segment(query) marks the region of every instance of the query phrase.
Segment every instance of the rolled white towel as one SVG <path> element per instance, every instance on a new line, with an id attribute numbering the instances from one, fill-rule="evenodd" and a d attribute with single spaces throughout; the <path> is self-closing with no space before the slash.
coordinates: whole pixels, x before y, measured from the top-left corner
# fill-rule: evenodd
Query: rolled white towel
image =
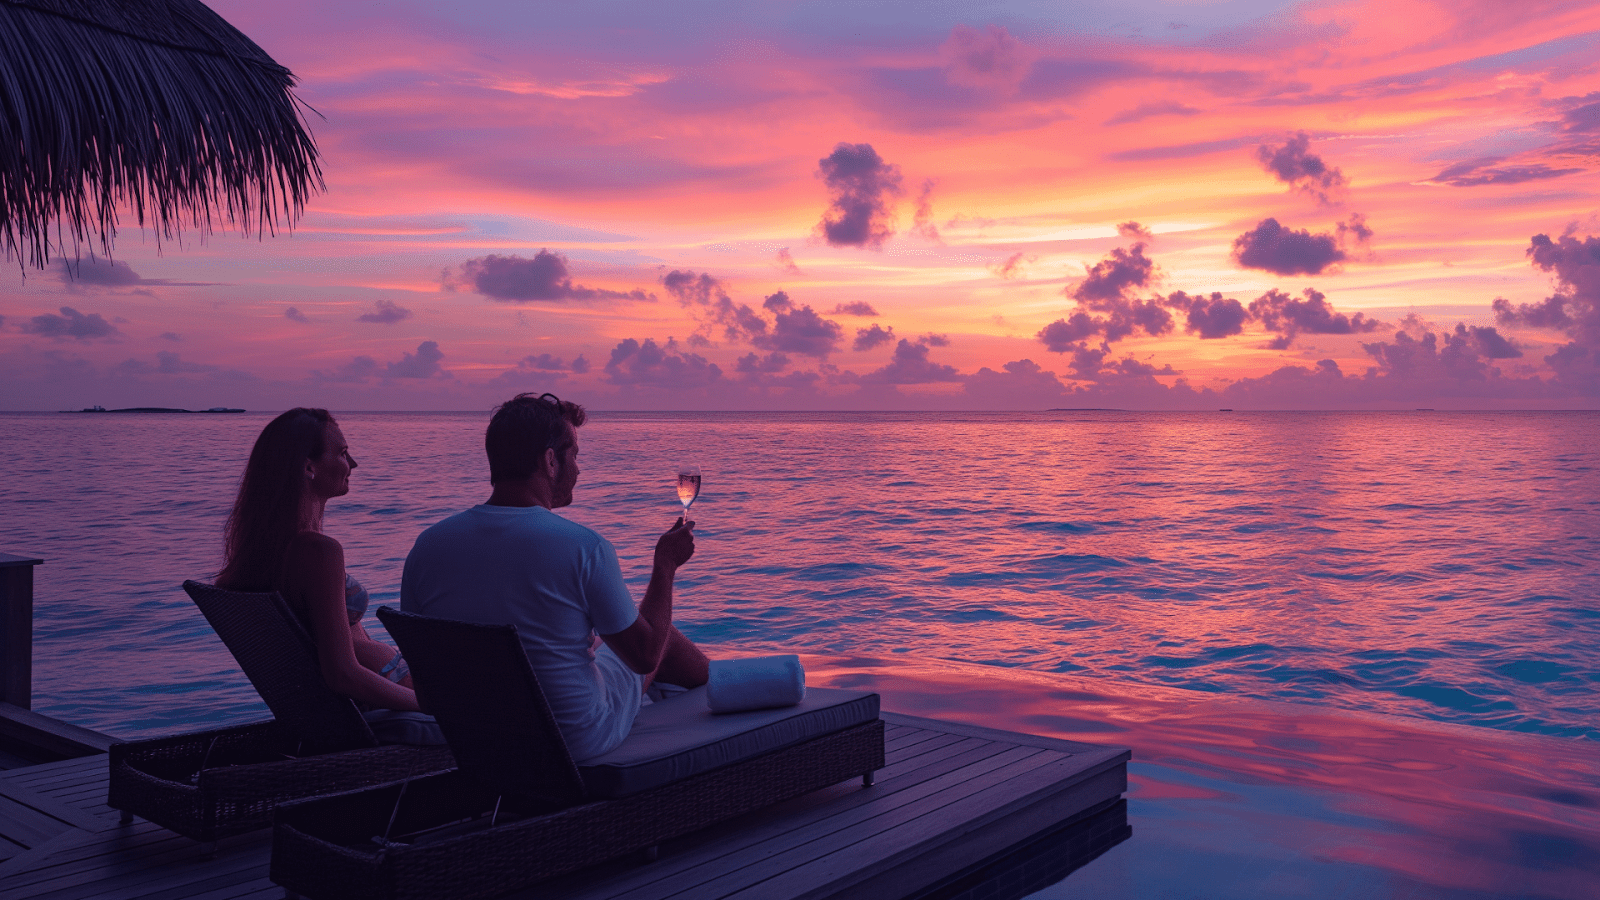
<path id="1" fill-rule="evenodd" d="M 710 661 L 706 696 L 712 713 L 727 713 L 797 705 L 805 696 L 804 671 L 797 655 L 770 656 Z"/>

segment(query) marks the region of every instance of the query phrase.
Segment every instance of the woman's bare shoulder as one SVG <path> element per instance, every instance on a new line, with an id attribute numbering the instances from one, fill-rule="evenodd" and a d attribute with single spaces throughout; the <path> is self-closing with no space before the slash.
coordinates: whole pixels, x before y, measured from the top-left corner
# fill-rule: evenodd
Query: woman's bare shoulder
<path id="1" fill-rule="evenodd" d="M 342 546 L 337 540 L 323 533 L 308 530 L 299 532 L 290 542 L 286 551 L 286 561 L 308 565 L 337 561 L 342 566 L 343 555 Z"/>

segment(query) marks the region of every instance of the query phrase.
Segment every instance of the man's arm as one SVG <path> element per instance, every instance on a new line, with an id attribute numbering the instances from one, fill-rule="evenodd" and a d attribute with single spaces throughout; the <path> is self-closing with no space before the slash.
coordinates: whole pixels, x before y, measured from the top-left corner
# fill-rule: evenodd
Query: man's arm
<path id="1" fill-rule="evenodd" d="M 650 674 L 660 666 L 673 631 L 672 620 L 673 588 L 676 570 L 694 554 L 693 523 L 681 519 L 661 537 L 656 546 L 651 578 L 640 603 L 636 620 L 622 631 L 600 636 L 623 662 L 638 674 Z"/>

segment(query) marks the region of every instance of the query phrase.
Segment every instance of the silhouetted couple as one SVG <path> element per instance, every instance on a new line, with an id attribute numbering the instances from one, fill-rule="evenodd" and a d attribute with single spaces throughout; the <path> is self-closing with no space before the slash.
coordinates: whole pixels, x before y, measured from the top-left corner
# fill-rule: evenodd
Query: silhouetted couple
<path id="1" fill-rule="evenodd" d="M 605 753 L 626 738 L 645 692 L 654 682 L 694 688 L 707 682 L 709 661 L 672 623 L 673 584 L 677 570 L 694 554 L 693 523 L 680 520 L 657 541 L 650 583 L 636 609 L 610 541 L 551 511 L 570 504 L 579 473 L 577 428 L 587 419 L 582 406 L 547 395 L 521 394 L 495 410 L 485 437 L 493 493 L 487 501 L 424 530 L 406 560 L 400 602 L 404 611 L 474 623 L 515 625 L 573 757 L 581 760 Z M 360 623 L 367 604 L 366 591 L 345 573 L 342 546 L 320 530 L 327 500 L 348 493 L 350 471 L 356 467 L 339 426 L 325 410 L 298 408 L 269 422 L 254 446 L 226 532 L 226 561 L 216 584 L 234 590 L 278 590 L 304 621 L 316 644 L 324 678 L 333 690 L 378 709 L 414 711 L 419 707 L 401 654 L 369 637 Z"/>

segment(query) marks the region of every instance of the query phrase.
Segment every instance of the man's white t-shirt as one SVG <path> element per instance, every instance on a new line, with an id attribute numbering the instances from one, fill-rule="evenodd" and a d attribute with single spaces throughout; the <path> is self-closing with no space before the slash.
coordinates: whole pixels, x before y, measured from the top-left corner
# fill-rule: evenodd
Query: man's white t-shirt
<path id="1" fill-rule="evenodd" d="M 596 654 L 592 648 L 593 635 L 620 633 L 635 622 L 638 612 L 623 581 L 614 547 L 594 531 L 542 508 L 479 505 L 442 521 L 421 533 L 405 562 L 400 605 L 407 612 L 480 624 L 515 625 L 572 756 L 579 761 L 608 752 L 627 737 L 640 704 L 642 680 L 606 647 Z"/>

